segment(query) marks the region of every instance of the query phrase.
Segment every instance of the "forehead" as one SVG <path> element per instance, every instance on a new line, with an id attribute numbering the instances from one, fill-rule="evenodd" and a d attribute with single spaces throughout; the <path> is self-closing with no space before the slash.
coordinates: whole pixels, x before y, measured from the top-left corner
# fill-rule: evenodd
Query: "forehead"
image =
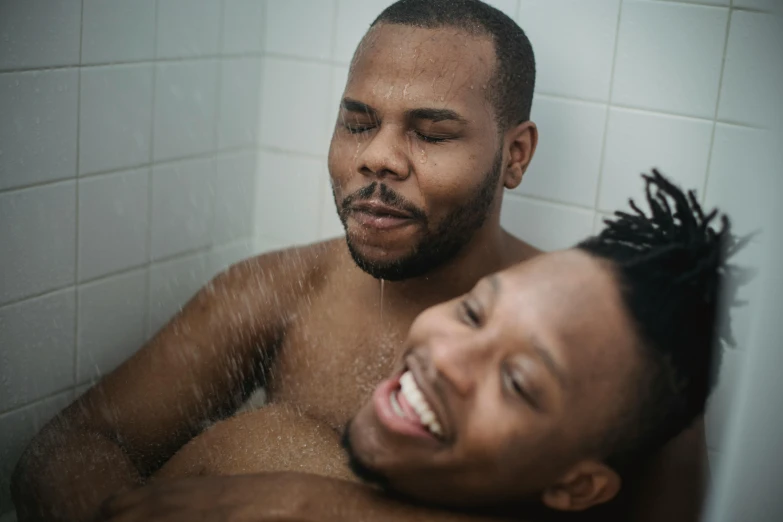
<path id="1" fill-rule="evenodd" d="M 509 325 L 507 330 L 515 336 L 533 336 L 550 351 L 552 356 L 566 371 L 570 380 L 580 388 L 598 378 L 608 383 L 620 367 L 628 368 L 632 365 L 636 335 L 621 296 L 618 281 L 607 264 L 579 250 L 567 250 L 543 255 L 501 273 L 498 278 L 503 288 L 498 312 Z"/>
<path id="2" fill-rule="evenodd" d="M 402 102 L 409 106 L 449 107 L 464 114 L 479 110 L 491 110 L 487 95 L 489 84 L 495 65 L 495 54 L 493 41 L 487 36 L 477 36 L 466 31 L 448 27 L 431 29 L 392 24 L 380 24 L 371 29 L 360 45 L 354 58 L 345 94 L 374 106 L 387 104 L 391 102 Z"/>

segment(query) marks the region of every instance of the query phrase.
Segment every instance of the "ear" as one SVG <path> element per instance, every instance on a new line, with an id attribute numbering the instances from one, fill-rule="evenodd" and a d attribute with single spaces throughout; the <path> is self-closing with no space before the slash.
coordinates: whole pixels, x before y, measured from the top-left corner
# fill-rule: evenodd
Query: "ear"
<path id="1" fill-rule="evenodd" d="M 521 182 L 524 174 L 534 154 L 538 141 L 538 133 L 536 125 L 531 121 L 526 121 L 507 131 L 505 138 L 505 147 L 509 152 L 508 161 L 504 173 L 504 186 L 509 189 L 516 188 Z"/>
<path id="2" fill-rule="evenodd" d="M 546 489 L 542 495 L 542 502 L 549 508 L 562 511 L 581 511 L 612 500 L 619 492 L 622 481 L 618 473 L 608 466 L 596 460 L 584 460 L 574 466 L 555 484 Z"/>

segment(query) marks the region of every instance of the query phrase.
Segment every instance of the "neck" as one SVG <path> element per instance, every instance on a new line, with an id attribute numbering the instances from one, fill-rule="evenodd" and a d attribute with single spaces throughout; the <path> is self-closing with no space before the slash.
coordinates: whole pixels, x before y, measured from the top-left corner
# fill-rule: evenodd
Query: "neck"
<path id="1" fill-rule="evenodd" d="M 506 267 L 515 261 L 513 244 L 516 240 L 502 229 L 499 224 L 499 216 L 491 216 L 474 235 L 470 242 L 464 246 L 456 256 L 437 268 L 419 277 L 398 281 L 385 281 L 384 286 L 384 301 L 393 307 L 396 303 L 408 305 L 418 303 L 422 308 L 451 299 L 467 292 L 483 277 Z"/>

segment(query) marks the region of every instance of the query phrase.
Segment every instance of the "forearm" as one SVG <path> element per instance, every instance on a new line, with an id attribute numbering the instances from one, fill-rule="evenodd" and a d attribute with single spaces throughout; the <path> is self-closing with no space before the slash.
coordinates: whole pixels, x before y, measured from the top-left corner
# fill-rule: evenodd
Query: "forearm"
<path id="1" fill-rule="evenodd" d="M 129 458 L 117 444 L 103 435 L 85 430 L 58 430 L 50 424 L 29 446 L 17 465 L 12 482 L 12 494 L 20 522 L 29 520 L 62 521 L 78 521 L 91 520 L 104 500 L 120 488 L 138 486 L 142 481 L 140 474 Z"/>

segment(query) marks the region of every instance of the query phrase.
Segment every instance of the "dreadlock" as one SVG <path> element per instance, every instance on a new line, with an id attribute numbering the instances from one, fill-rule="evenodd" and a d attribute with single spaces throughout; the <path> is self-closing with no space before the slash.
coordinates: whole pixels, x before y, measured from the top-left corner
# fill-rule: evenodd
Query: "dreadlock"
<path id="1" fill-rule="evenodd" d="M 718 216 L 717 208 L 705 215 L 692 190 L 686 194 L 653 168 L 652 175 L 644 175 L 646 199 L 650 209 L 649 217 L 630 199 L 631 213 L 615 211 L 615 219 L 604 220 L 607 226 L 601 233 L 578 244 L 577 248 L 610 262 L 620 283 L 622 297 L 640 338 L 643 365 L 635 380 L 637 393 L 625 408 L 609 438 L 599 442 L 599 449 L 607 463 L 619 471 L 626 471 L 685 429 L 704 411 L 706 401 L 714 383 L 713 372 L 719 367 L 720 349 L 714 349 L 717 337 L 722 337 L 730 344 L 734 344 L 728 323 L 724 321 L 725 330 L 719 334 L 717 327 L 724 280 L 734 268 L 725 262 L 750 239 L 737 240 L 731 235 L 728 216 L 720 215 L 718 230 L 712 226 Z"/>

